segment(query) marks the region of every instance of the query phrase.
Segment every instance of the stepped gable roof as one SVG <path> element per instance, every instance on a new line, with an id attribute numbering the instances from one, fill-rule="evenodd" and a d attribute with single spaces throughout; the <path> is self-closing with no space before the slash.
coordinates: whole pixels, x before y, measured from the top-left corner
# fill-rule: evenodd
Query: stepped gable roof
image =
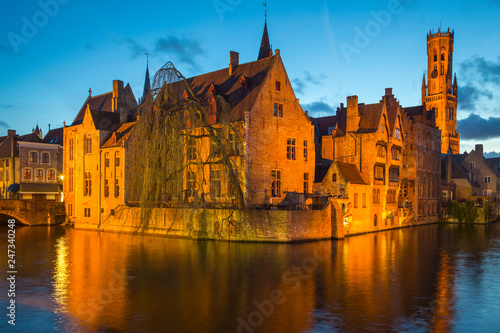
<path id="1" fill-rule="evenodd" d="M 320 136 L 331 135 L 328 131 L 328 129 L 332 127 L 336 127 L 338 122 L 338 117 L 336 116 L 325 116 L 327 117 L 312 118 L 313 122 L 313 126 L 314 124 L 316 128 L 316 130 Z"/>
<path id="2" fill-rule="evenodd" d="M 358 169 L 356 165 L 339 162 L 336 162 L 338 168 L 348 183 L 355 184 L 367 185 Z"/>
<path id="3" fill-rule="evenodd" d="M 255 61 L 236 66 L 231 75 L 229 75 L 229 68 L 225 68 L 220 70 L 186 79 L 191 88 L 196 96 L 201 98 L 210 92 L 210 88 L 213 84 L 215 88 L 214 94 L 222 96 L 228 103 L 232 113 L 232 121 L 244 120 L 244 112 L 250 110 L 254 104 L 261 87 L 277 55 L 274 55 Z M 246 82 L 246 89 L 242 89 L 241 78 L 244 75 Z"/>
<path id="4" fill-rule="evenodd" d="M 62 126 L 59 128 L 51 129 L 45 136 L 43 139 L 43 142 L 46 143 L 54 144 L 63 145 L 63 135 L 64 131 Z"/>
<path id="5" fill-rule="evenodd" d="M 124 142 L 129 138 L 136 123 L 137 122 L 131 122 L 119 124 L 114 126 L 114 128 L 112 132 L 102 146 L 102 148 L 109 148 L 114 147 L 123 146 Z M 116 142 L 114 141 L 116 136 Z"/>
<path id="6" fill-rule="evenodd" d="M 314 182 L 319 183 L 321 183 L 326 175 L 332 163 L 330 160 L 329 163 L 318 165 L 315 166 L 315 175 Z"/>
<path id="7" fill-rule="evenodd" d="M 113 93 L 112 91 L 107 93 L 95 96 L 89 96 L 81 108 L 78 114 L 72 124 L 72 125 L 77 125 L 82 123 L 87 105 L 89 105 L 91 110 L 109 112 L 113 112 L 112 105 L 112 101 Z"/>

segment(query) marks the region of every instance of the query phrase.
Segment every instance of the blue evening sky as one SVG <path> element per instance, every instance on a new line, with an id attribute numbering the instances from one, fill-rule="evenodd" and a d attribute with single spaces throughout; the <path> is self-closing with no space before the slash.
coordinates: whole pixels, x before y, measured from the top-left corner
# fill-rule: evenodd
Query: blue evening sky
<path id="1" fill-rule="evenodd" d="M 0 135 L 5 135 L 8 128 L 16 129 L 19 134 L 27 134 L 38 124 L 46 134 L 50 123 L 52 128 L 63 126 L 63 120 L 70 124 L 88 95 L 89 87 L 95 95 L 111 91 L 114 78 L 130 83 L 137 99 L 142 93 L 146 63 L 145 52 L 149 53 L 151 75 L 169 60 L 187 77 L 228 67 L 230 50 L 240 52 L 240 63 L 256 60 L 264 25 L 263 1 L 235 0 L 181 1 L 136 1 L 26 0 L 5 4 L 0 16 Z M 386 87 L 391 87 L 403 106 L 420 105 L 422 76 L 426 69 L 426 34 L 430 31 L 455 29 L 454 71 L 457 75 L 459 87 L 459 130 L 462 136 L 461 151 L 472 149 L 475 143 L 483 143 L 486 151 L 500 151 L 500 97 L 500 35 L 499 31 L 500 0 L 454 1 L 407 0 L 325 1 L 269 0 L 268 5 L 268 30 L 273 49 L 280 49 L 290 79 L 302 106 L 314 116 L 330 115 L 348 95 L 358 95 L 361 103 L 373 103 L 379 101 Z"/>

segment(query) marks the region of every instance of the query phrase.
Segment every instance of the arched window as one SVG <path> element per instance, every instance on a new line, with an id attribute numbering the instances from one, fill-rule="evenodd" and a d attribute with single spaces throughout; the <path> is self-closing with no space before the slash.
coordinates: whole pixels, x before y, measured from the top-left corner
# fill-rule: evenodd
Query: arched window
<path id="1" fill-rule="evenodd" d="M 29 159 L 30 159 L 30 163 L 38 163 L 38 153 L 36 152 L 30 152 Z"/>
<path id="2" fill-rule="evenodd" d="M 434 62 L 437 62 L 437 54 L 435 50 L 434 52 L 434 60 L 433 58 Z"/>
<path id="3" fill-rule="evenodd" d="M 53 169 L 49 170 L 48 169 L 47 175 L 47 179 L 50 180 L 55 180 L 55 170 L 51 170 Z"/>
<path id="4" fill-rule="evenodd" d="M 90 134 L 86 136 L 85 141 L 85 153 L 87 154 L 91 154 L 92 152 L 92 138 Z"/>
<path id="5" fill-rule="evenodd" d="M 31 180 L 31 169 L 24 169 L 23 172 L 23 180 Z"/>
<path id="6" fill-rule="evenodd" d="M 42 163 L 46 164 L 50 163 L 50 157 L 49 153 L 45 152 L 43 154 L 42 152 L 41 160 L 42 158 Z"/>
<path id="7" fill-rule="evenodd" d="M 42 169 L 37 169 L 35 173 L 35 179 L 38 181 L 43 181 L 44 179 L 44 170 Z"/>

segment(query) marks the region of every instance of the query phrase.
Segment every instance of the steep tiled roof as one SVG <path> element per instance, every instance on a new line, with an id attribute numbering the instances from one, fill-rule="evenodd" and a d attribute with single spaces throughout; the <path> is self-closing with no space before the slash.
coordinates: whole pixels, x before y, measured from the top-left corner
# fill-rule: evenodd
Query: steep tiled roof
<path id="1" fill-rule="evenodd" d="M 362 105 L 362 104 L 358 106 L 360 115 L 359 129 L 358 129 L 357 133 L 372 133 L 377 131 L 380 123 L 381 116 L 383 109 L 383 103 L 375 103 L 377 104 Z"/>
<path id="2" fill-rule="evenodd" d="M 97 130 L 112 130 L 113 126 L 119 123 L 120 119 L 120 115 L 118 113 L 108 112 L 97 111 L 91 110 L 91 115 Z"/>
<path id="3" fill-rule="evenodd" d="M 43 139 L 43 142 L 46 143 L 54 144 L 63 145 L 63 134 L 64 130 L 61 126 L 60 128 L 52 129 L 47 133 Z"/>
<path id="4" fill-rule="evenodd" d="M 338 126 L 337 125 L 337 120 L 338 120 L 337 116 L 325 116 L 327 117 L 313 118 L 312 117 L 313 122 L 313 124 L 316 128 L 316 131 L 318 131 L 318 134 L 322 136 L 329 135 L 328 130 L 329 128 Z"/>
<path id="5" fill-rule="evenodd" d="M 95 96 L 89 96 L 81 108 L 78 114 L 72 124 L 73 125 L 77 125 L 82 123 L 87 105 L 89 105 L 91 110 L 110 112 L 113 112 L 112 105 L 112 99 L 113 95 L 112 91 L 107 93 Z"/>
<path id="6" fill-rule="evenodd" d="M 186 79 L 196 97 L 202 97 L 209 93 L 212 83 L 215 88 L 214 94 L 223 96 L 228 103 L 232 113 L 232 121 L 243 120 L 245 111 L 249 111 L 254 104 L 263 82 L 273 63 L 277 56 L 275 55 L 260 60 L 238 65 L 233 71 L 232 75 L 229 75 L 229 69 L 227 68 Z M 242 88 L 241 79 L 243 75 L 247 85 L 246 90 Z"/>
<path id="7" fill-rule="evenodd" d="M 359 184 L 366 185 L 366 183 L 363 178 L 356 165 L 339 162 L 335 162 L 339 170 L 342 174 L 346 180 L 348 182 L 354 184 Z"/>
<path id="8" fill-rule="evenodd" d="M 108 148 L 120 146 L 123 146 L 123 143 L 129 138 L 136 123 L 137 122 L 131 122 L 127 123 L 124 123 L 116 126 L 116 129 L 114 130 L 113 131 L 109 137 L 102 146 L 102 148 Z M 114 137 L 116 137 L 116 143 L 114 138 Z"/>
<path id="9" fill-rule="evenodd" d="M 29 133 L 31 134 L 22 135 L 24 136 L 20 136 L 16 139 L 19 141 L 30 142 L 38 142 L 40 143 L 44 141 L 35 133 Z"/>

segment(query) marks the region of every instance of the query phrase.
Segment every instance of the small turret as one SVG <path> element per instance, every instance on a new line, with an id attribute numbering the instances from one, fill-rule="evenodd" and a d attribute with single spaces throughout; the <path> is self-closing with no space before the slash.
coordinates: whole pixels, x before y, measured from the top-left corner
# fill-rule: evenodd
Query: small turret
<path id="1" fill-rule="evenodd" d="M 425 76 L 425 74 L 424 72 L 423 76 L 421 92 L 422 94 L 422 104 L 426 103 L 425 102 L 425 98 L 427 95 L 427 88 Z"/>

